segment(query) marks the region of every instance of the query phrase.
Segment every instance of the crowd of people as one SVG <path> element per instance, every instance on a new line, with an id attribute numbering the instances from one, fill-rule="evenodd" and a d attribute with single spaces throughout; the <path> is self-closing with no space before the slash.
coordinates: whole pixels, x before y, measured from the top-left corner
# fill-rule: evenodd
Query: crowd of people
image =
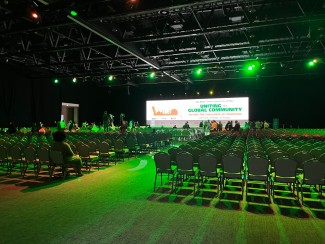
<path id="1" fill-rule="evenodd" d="M 82 129 L 93 132 L 104 132 L 115 131 L 118 129 L 121 133 L 125 133 L 128 129 L 132 131 L 133 130 L 140 127 L 138 121 L 131 120 L 127 122 L 125 114 L 121 113 L 119 117 L 119 121 L 115 127 L 115 116 L 105 111 L 104 112 L 102 117 L 102 121 L 98 123 L 94 122 L 91 123 L 85 122 L 82 123 Z M 255 130 L 262 129 L 267 129 L 271 126 L 266 120 L 262 121 L 250 121 L 246 122 L 242 127 L 239 121 L 228 121 L 225 125 L 221 122 L 223 121 L 209 120 L 199 122 L 199 127 L 203 128 L 205 132 L 206 131 L 214 132 L 215 131 L 239 131 L 242 129 L 251 129 Z M 71 120 L 67 123 L 63 120 L 59 121 L 55 121 L 54 123 L 57 130 L 62 131 L 76 132 L 80 129 L 77 123 Z M 36 132 L 44 134 L 51 134 L 51 128 L 48 126 L 46 126 L 41 122 L 37 123 L 33 123 L 31 128 L 31 132 Z M 20 130 L 20 128 L 15 126 L 13 122 L 10 122 L 8 129 L 8 133 L 14 133 Z M 184 125 L 180 128 L 185 129 L 190 129 L 189 121 L 186 121 Z M 173 128 L 177 128 L 176 124 Z"/>
<path id="2" fill-rule="evenodd" d="M 240 131 L 241 127 L 240 122 L 236 120 L 235 122 L 231 121 L 227 121 L 225 125 L 225 127 L 221 121 L 217 122 L 216 120 L 209 121 L 211 120 L 206 120 L 208 121 L 201 121 L 199 125 L 199 127 L 204 128 L 204 131 L 212 131 L 210 132 L 216 131 L 220 131 L 224 130 L 229 131 Z M 270 125 L 265 119 L 262 123 L 262 121 L 252 121 L 246 122 L 244 126 L 243 125 L 243 129 L 267 129 L 271 126 Z"/>
<path id="3" fill-rule="evenodd" d="M 94 122 L 93 122 L 89 124 L 87 122 L 83 122 L 82 124 L 82 128 L 93 132 L 103 131 L 106 132 L 112 131 L 116 131 L 116 127 L 119 127 L 118 128 L 121 133 L 125 133 L 128 127 L 130 130 L 132 130 L 139 127 L 139 122 L 137 121 L 131 120 L 127 121 L 125 115 L 126 114 L 121 113 L 119 117 L 119 121 L 116 126 L 116 124 L 114 118 L 116 117 L 112 114 L 110 114 L 106 111 L 105 110 L 102 117 L 102 121 L 98 123 Z"/>

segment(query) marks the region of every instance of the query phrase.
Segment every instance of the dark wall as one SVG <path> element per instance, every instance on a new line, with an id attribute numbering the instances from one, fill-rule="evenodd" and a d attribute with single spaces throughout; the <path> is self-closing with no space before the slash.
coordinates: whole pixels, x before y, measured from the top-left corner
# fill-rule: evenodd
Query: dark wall
<path id="1" fill-rule="evenodd" d="M 149 85 L 129 88 L 129 95 L 126 87 L 99 87 L 94 83 L 90 82 L 73 84 L 70 80 L 61 80 L 59 84 L 55 84 L 50 80 L 30 80 L 17 73 L 15 69 L 8 67 L 0 67 L 1 74 L 0 127 L 7 126 L 10 120 L 17 125 L 30 127 L 33 121 L 41 121 L 46 124 L 52 124 L 60 118 L 61 102 L 75 103 L 79 104 L 79 119 L 80 123 L 85 121 L 90 122 L 101 122 L 103 111 L 107 111 L 115 115 L 115 121 L 117 125 L 120 112 L 126 114 L 126 120 L 138 120 L 141 124 L 145 124 L 145 100 L 171 99 L 200 98 L 210 97 L 209 90 L 214 89 L 214 97 L 225 97 L 248 96 L 250 100 L 250 120 L 265 120 L 272 122 L 272 118 L 279 118 L 282 125 L 305 128 L 324 128 L 324 121 L 320 119 L 323 111 L 325 85 L 320 75 L 282 77 L 253 79 L 195 82 L 187 88 L 183 84 L 163 85 Z M 198 90 L 201 96 L 195 95 Z"/>
<path id="2" fill-rule="evenodd" d="M 47 83 L 38 81 L 33 81 L 24 77 L 17 70 L 10 66 L 1 66 L 0 70 L 1 74 L 0 109 L 0 126 L 3 127 L 7 126 L 10 121 L 14 122 L 18 126 L 31 126 L 32 122 L 40 121 L 47 122 L 52 120 L 55 118 L 55 114 L 60 110 L 60 98 L 52 95 L 53 93 L 57 93 L 58 88 L 50 88 Z"/>

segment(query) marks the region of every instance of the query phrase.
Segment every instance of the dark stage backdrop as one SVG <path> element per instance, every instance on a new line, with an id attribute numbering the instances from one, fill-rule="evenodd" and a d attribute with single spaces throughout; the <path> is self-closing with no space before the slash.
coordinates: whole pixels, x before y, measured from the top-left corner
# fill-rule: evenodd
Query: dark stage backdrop
<path id="1" fill-rule="evenodd" d="M 115 121 L 117 125 L 120 112 L 126 114 L 126 120 L 138 120 L 141 125 L 145 123 L 145 100 L 203 98 L 209 97 L 209 90 L 214 89 L 214 97 L 221 97 L 248 96 L 250 100 L 250 120 L 265 120 L 272 122 L 272 118 L 279 118 L 281 127 L 283 123 L 287 127 L 291 125 L 295 128 L 324 128 L 324 121 L 320 118 L 324 109 L 324 97 L 325 85 L 320 75 L 299 76 L 251 79 L 200 82 L 196 81 L 188 87 L 181 84 L 163 85 L 149 85 L 129 88 L 129 95 L 126 87 L 100 87 L 91 82 L 73 84 L 70 80 L 61 80 L 60 84 L 54 84 L 50 79 L 34 80 L 28 78 L 10 66 L 2 66 L 0 69 L 1 73 L 0 98 L 0 127 L 7 127 L 10 120 L 18 126 L 31 126 L 33 122 L 41 121 L 53 127 L 54 121 L 60 119 L 61 103 L 66 102 L 79 104 L 79 122 L 101 122 L 103 111 L 107 111 L 115 115 Z M 195 95 L 198 90 L 201 96 Z"/>

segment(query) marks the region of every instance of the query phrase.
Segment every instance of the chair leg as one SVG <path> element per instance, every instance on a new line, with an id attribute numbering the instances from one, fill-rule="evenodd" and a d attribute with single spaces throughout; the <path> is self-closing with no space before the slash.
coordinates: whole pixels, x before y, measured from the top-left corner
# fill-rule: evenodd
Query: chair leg
<path id="1" fill-rule="evenodd" d="M 172 187 L 171 192 L 175 191 L 174 190 L 174 173 L 172 176 Z M 169 175 L 168 176 L 169 178 Z"/>
<path id="2" fill-rule="evenodd" d="M 246 179 L 246 190 L 245 193 L 246 191 L 245 197 L 246 195 L 246 200 L 247 202 L 248 190 L 248 179 Z"/>
<path id="3" fill-rule="evenodd" d="M 244 196 L 244 184 L 245 186 L 244 182 L 245 182 L 243 177 L 242 182 L 242 199 Z"/>
<path id="4" fill-rule="evenodd" d="M 322 191 L 322 187 L 324 186 L 320 185 L 319 184 L 320 192 L 320 199 L 322 199 L 322 194 L 323 196 Z"/>
<path id="5" fill-rule="evenodd" d="M 196 178 L 194 174 L 194 190 L 193 194 L 194 198 L 195 196 L 196 190 L 195 192 L 196 188 L 195 186 L 196 184 Z"/>
<path id="6" fill-rule="evenodd" d="M 154 192 L 156 188 L 156 186 L 157 174 L 157 172 L 155 176 L 154 187 Z"/>
<path id="7" fill-rule="evenodd" d="M 301 201 L 303 207 L 303 185 L 301 182 L 300 188 L 301 196 Z"/>
<path id="8" fill-rule="evenodd" d="M 272 193 L 272 197 L 274 201 L 275 192 L 274 185 L 274 181 L 271 181 Z"/>

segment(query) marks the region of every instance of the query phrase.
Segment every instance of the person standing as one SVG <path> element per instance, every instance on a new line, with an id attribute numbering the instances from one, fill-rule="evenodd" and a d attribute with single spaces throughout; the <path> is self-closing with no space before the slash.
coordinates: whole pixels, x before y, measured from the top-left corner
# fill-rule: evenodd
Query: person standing
<path id="1" fill-rule="evenodd" d="M 219 123 L 217 125 L 217 131 L 222 131 L 223 125 L 221 121 L 219 121 Z"/>
<path id="2" fill-rule="evenodd" d="M 103 117 L 103 121 L 104 131 L 107 132 L 108 132 L 108 123 L 109 117 L 107 111 L 104 111 Z"/>
<path id="3" fill-rule="evenodd" d="M 120 125 L 122 125 L 125 119 L 125 114 L 121 113 L 120 116 Z"/>

